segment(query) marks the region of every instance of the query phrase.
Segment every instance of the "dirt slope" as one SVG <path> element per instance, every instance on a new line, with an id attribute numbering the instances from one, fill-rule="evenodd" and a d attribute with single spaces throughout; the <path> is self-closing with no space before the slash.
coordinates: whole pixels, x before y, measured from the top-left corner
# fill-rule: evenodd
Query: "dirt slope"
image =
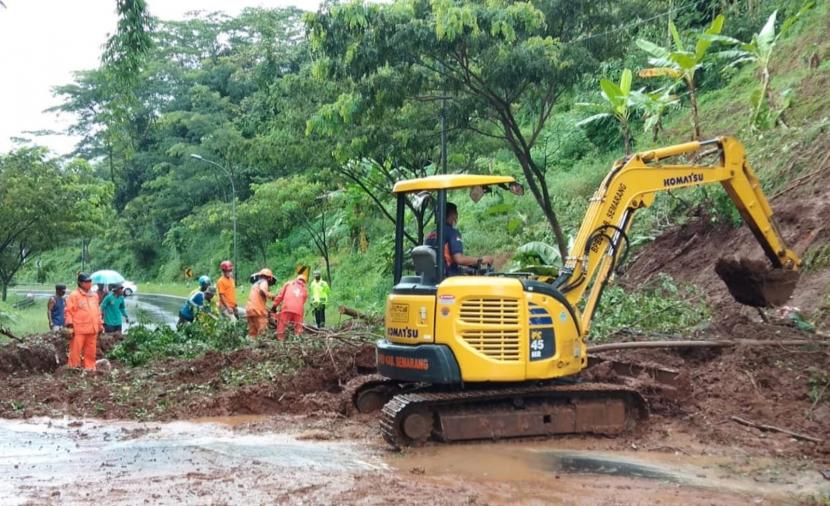
<path id="1" fill-rule="evenodd" d="M 669 230 L 639 252 L 626 267 L 626 274 L 621 283 L 634 289 L 661 271 L 678 281 L 691 283 L 702 289 L 708 295 L 716 321 L 728 320 L 737 315 L 748 315 L 754 313 L 733 300 L 725 286 L 713 269 L 719 257 L 733 255 L 767 261 L 758 242 L 746 225 L 735 229 L 725 225 L 714 225 L 705 216 L 692 218 L 688 223 Z M 818 184 L 799 193 L 793 192 L 772 201 L 776 219 L 784 239 L 792 249 L 802 256 L 830 243 L 830 193 Z M 830 295 L 830 265 L 804 271 L 789 303 L 815 319 L 826 329 L 830 322 L 823 319 L 823 311 Z"/>

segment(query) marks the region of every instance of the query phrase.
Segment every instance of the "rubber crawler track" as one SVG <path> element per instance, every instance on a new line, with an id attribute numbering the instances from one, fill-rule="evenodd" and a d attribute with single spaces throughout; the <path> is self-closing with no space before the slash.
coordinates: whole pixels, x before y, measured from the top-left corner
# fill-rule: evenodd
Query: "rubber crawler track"
<path id="1" fill-rule="evenodd" d="M 645 400 L 638 391 L 621 385 L 594 383 L 579 383 L 577 384 L 555 385 L 448 392 L 415 392 L 396 395 L 382 408 L 380 416 L 380 427 L 384 438 L 393 448 L 399 448 L 416 443 L 404 434 L 401 427 L 405 416 L 415 410 L 426 410 L 433 415 L 440 414 L 442 408 L 469 409 L 471 413 L 481 414 L 482 409 L 501 401 L 519 399 L 523 401 L 565 399 L 577 402 L 581 399 L 622 399 L 626 401 L 627 415 L 632 413 L 635 419 L 627 419 L 627 426 L 648 417 L 648 409 Z M 452 441 L 433 429 L 432 438 L 444 441 Z M 517 437 L 510 434 L 497 434 L 494 439 Z"/>

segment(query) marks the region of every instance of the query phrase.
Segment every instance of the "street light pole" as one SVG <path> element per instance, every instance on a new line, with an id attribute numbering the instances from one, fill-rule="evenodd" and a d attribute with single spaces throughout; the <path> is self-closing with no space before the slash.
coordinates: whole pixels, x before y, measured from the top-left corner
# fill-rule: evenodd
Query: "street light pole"
<path id="1" fill-rule="evenodd" d="M 191 158 L 216 166 L 228 176 L 231 185 L 232 195 L 232 221 L 233 233 L 232 231 L 233 249 L 234 277 L 235 284 L 238 284 L 238 268 L 237 245 L 237 225 L 236 202 L 236 194 L 234 178 L 231 171 L 218 163 L 207 159 L 197 154 L 191 154 Z"/>

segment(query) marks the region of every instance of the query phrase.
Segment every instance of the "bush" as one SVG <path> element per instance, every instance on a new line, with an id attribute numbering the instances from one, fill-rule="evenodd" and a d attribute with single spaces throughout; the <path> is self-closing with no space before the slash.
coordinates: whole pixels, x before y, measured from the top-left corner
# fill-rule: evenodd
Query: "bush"
<path id="1" fill-rule="evenodd" d="M 109 357 L 131 366 L 138 366 L 163 358 L 194 358 L 210 350 L 227 351 L 242 347 L 248 340 L 246 333 L 247 327 L 243 321 L 234 322 L 204 318 L 196 321 L 177 330 L 164 326 L 152 328 L 141 325 L 130 328 L 124 339 L 109 353 Z"/>
<path id="2" fill-rule="evenodd" d="M 596 342 L 605 340 L 617 332 L 624 330 L 642 334 L 665 333 L 673 334 L 683 332 L 706 323 L 710 315 L 701 290 L 690 285 L 679 287 L 669 275 L 660 274 L 640 290 L 628 294 L 622 287 L 614 286 L 606 288 L 598 310 L 591 327 L 590 339 Z"/>

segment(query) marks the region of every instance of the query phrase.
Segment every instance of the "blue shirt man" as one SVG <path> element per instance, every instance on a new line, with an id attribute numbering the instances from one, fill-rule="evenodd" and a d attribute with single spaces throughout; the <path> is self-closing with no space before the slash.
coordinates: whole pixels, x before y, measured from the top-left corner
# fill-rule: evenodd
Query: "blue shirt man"
<path id="1" fill-rule="evenodd" d="M 214 294 L 214 288 L 209 286 L 203 291 L 200 289 L 193 292 L 180 310 L 179 315 L 179 324 L 192 322 L 195 318 L 196 314 L 201 311 L 205 312 L 209 312 L 209 308 L 207 307 Z"/>
<path id="2" fill-rule="evenodd" d="M 55 287 L 56 294 L 50 298 L 47 304 L 47 314 L 50 330 L 60 330 L 65 324 L 65 313 L 66 301 L 64 297 L 66 290 L 66 286 L 63 284 L 57 284 Z"/>
<path id="3" fill-rule="evenodd" d="M 458 221 L 458 215 L 457 206 L 453 203 L 447 201 L 445 209 L 445 217 L 446 221 L 443 228 L 444 244 L 442 251 L 439 255 L 443 257 L 445 264 L 445 272 L 447 276 L 459 275 L 463 273 L 461 266 L 477 266 L 483 264 L 493 265 L 493 256 L 471 257 L 464 254 L 463 240 L 460 232 L 455 227 Z M 437 231 L 433 231 L 427 238 L 425 242 L 427 245 L 437 248 Z"/>

